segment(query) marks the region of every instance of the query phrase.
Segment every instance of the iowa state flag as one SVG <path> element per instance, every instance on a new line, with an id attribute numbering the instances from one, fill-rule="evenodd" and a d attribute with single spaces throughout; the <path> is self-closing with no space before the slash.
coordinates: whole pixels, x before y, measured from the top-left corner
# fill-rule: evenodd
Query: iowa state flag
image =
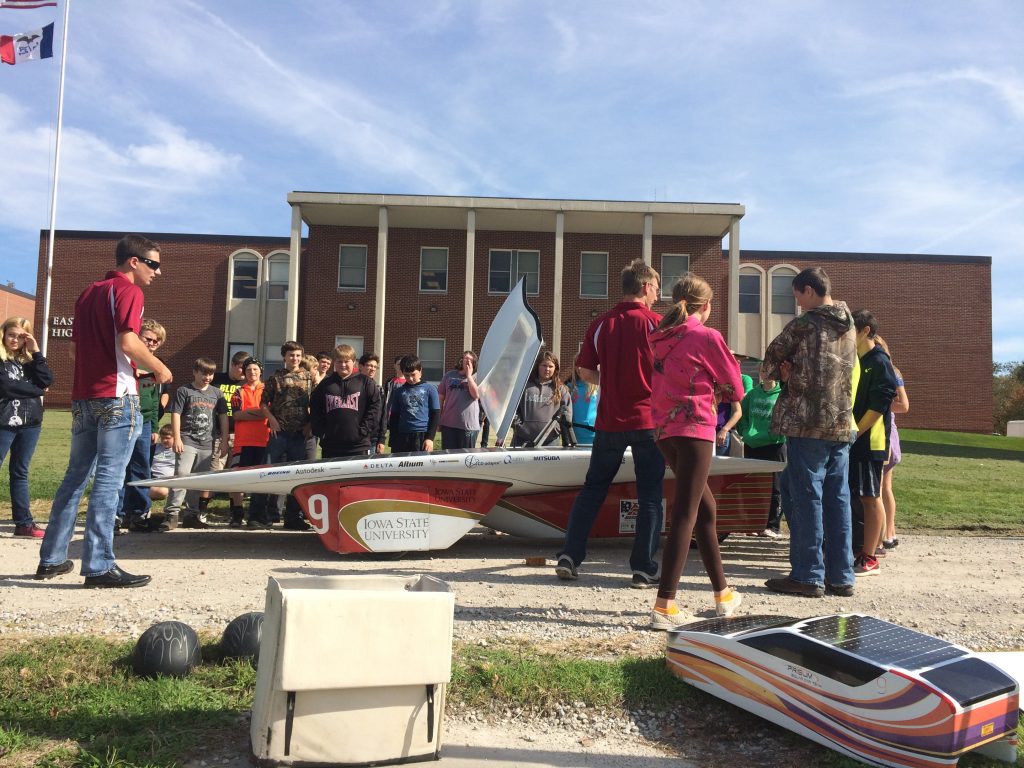
<path id="1" fill-rule="evenodd" d="M 0 35 L 0 59 L 4 63 L 13 65 L 21 62 L 51 58 L 53 54 L 53 33 L 54 25 L 52 22 L 40 29 L 13 36 Z"/>

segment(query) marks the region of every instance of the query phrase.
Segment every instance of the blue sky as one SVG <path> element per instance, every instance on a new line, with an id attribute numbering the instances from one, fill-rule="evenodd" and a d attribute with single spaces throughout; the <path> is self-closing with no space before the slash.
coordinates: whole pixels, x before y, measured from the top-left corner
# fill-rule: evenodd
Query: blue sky
<path id="1" fill-rule="evenodd" d="M 292 190 L 448 194 L 743 203 L 742 248 L 982 255 L 993 257 L 994 359 L 1024 360 L 1024 259 L 1024 57 L 1020 52 L 1024 2 L 746 2 L 535 2 L 531 0 L 329 2 L 72 0 L 57 226 L 65 229 L 287 235 L 291 216 L 284 197 Z M 0 69 L 0 157 L 9 182 L 0 207 L 0 279 L 33 293 L 39 230 L 48 226 L 58 68 L 56 59 Z M 0 10 L 0 31 L 11 35 L 61 18 L 55 10 Z M 957 296 L 935 298 L 956 306 Z"/>

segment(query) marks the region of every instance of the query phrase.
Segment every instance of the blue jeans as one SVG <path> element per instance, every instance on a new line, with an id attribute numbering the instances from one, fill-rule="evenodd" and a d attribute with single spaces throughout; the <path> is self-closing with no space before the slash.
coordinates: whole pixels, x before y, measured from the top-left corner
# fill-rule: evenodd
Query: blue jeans
<path id="1" fill-rule="evenodd" d="M 40 554 L 41 565 L 57 566 L 67 559 L 68 547 L 74 532 L 79 503 L 87 484 L 95 461 L 95 477 L 86 513 L 81 572 L 86 577 L 103 575 L 116 565 L 113 550 L 113 528 L 118 506 L 119 489 L 123 486 L 126 468 L 141 422 L 138 395 L 127 395 L 119 397 L 72 401 L 72 433 L 69 463 L 63 480 L 56 493 Z"/>
<path id="2" fill-rule="evenodd" d="M 630 562 L 631 570 L 654 574 L 658 567 L 653 557 L 658 547 L 663 521 L 663 483 L 665 471 L 664 459 L 655 442 L 653 430 L 639 430 L 616 432 L 597 430 L 592 448 L 590 463 L 584 486 L 576 497 L 571 511 L 563 549 L 558 556 L 568 555 L 577 566 L 585 560 L 587 539 L 613 480 L 621 466 L 624 453 L 627 447 L 631 448 L 636 477 L 639 510 Z"/>
<path id="3" fill-rule="evenodd" d="M 304 433 L 300 430 L 295 432 L 279 432 L 269 438 L 267 448 L 268 460 L 270 464 L 307 460 L 306 439 Z M 302 511 L 294 496 L 288 494 L 283 516 L 286 523 L 302 519 Z"/>
<path id="4" fill-rule="evenodd" d="M 786 485 L 788 501 L 787 518 L 790 529 L 790 578 L 804 584 L 852 585 L 854 581 L 853 562 L 851 546 L 852 526 L 848 481 L 849 443 L 806 438 L 788 437 L 787 442 L 787 466 L 783 473 L 782 483 Z"/>
<path id="5" fill-rule="evenodd" d="M 268 463 L 266 446 L 242 446 L 240 450 L 238 467 L 249 467 L 261 465 Z M 269 518 L 267 512 L 268 495 L 264 494 L 250 494 L 249 520 L 262 523 L 269 523 Z"/>
<path id="6" fill-rule="evenodd" d="M 10 452 L 9 471 L 13 521 L 16 526 L 31 526 L 34 522 L 30 511 L 28 483 L 29 465 L 38 441 L 41 430 L 41 425 L 16 427 L 0 427 L 0 465 Z"/>
<path id="7" fill-rule="evenodd" d="M 152 448 L 153 423 L 147 420 L 142 422 L 140 433 L 133 444 L 125 476 L 125 482 L 119 494 L 118 519 L 131 518 L 144 518 L 148 516 L 152 502 L 147 488 L 138 488 L 127 484 L 133 481 L 150 479 L 150 459 Z"/>

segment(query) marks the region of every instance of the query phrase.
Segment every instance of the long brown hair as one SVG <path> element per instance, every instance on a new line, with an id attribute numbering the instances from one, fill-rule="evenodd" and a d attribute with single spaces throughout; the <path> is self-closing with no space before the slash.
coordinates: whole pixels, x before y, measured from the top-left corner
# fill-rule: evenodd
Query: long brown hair
<path id="1" fill-rule="evenodd" d="M 556 392 L 560 392 L 563 385 L 560 375 L 560 365 L 558 357 L 549 351 L 542 351 L 538 356 L 534 366 L 533 376 L 540 380 L 537 370 L 542 362 L 550 362 L 554 365 L 555 369 L 552 379 L 553 386 Z"/>
<path id="2" fill-rule="evenodd" d="M 884 338 L 880 335 L 876 334 L 874 340 L 878 346 L 880 346 L 889 358 L 896 375 L 902 378 L 902 374 L 892 361 L 892 355 L 889 347 Z"/>
<path id="3" fill-rule="evenodd" d="M 665 315 L 659 325 L 658 330 L 670 329 L 686 321 L 687 317 L 691 314 L 698 311 L 712 299 L 713 292 L 708 283 L 702 278 L 691 272 L 686 272 L 675 283 L 672 290 L 672 297 L 673 305 Z"/>

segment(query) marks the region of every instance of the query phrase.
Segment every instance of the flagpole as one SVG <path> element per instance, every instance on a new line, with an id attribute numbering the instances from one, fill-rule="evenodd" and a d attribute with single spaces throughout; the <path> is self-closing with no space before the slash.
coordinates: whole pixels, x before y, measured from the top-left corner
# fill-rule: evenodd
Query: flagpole
<path id="1" fill-rule="evenodd" d="M 49 334 L 50 309 L 57 202 L 57 196 L 59 175 L 64 88 L 70 4 L 72 0 L 65 0 L 58 98 L 57 125 L 56 130 L 54 172 L 51 194 L 49 230 L 47 248 L 47 259 L 43 314 L 44 327 L 42 335 L 41 354 L 46 356 Z"/>

